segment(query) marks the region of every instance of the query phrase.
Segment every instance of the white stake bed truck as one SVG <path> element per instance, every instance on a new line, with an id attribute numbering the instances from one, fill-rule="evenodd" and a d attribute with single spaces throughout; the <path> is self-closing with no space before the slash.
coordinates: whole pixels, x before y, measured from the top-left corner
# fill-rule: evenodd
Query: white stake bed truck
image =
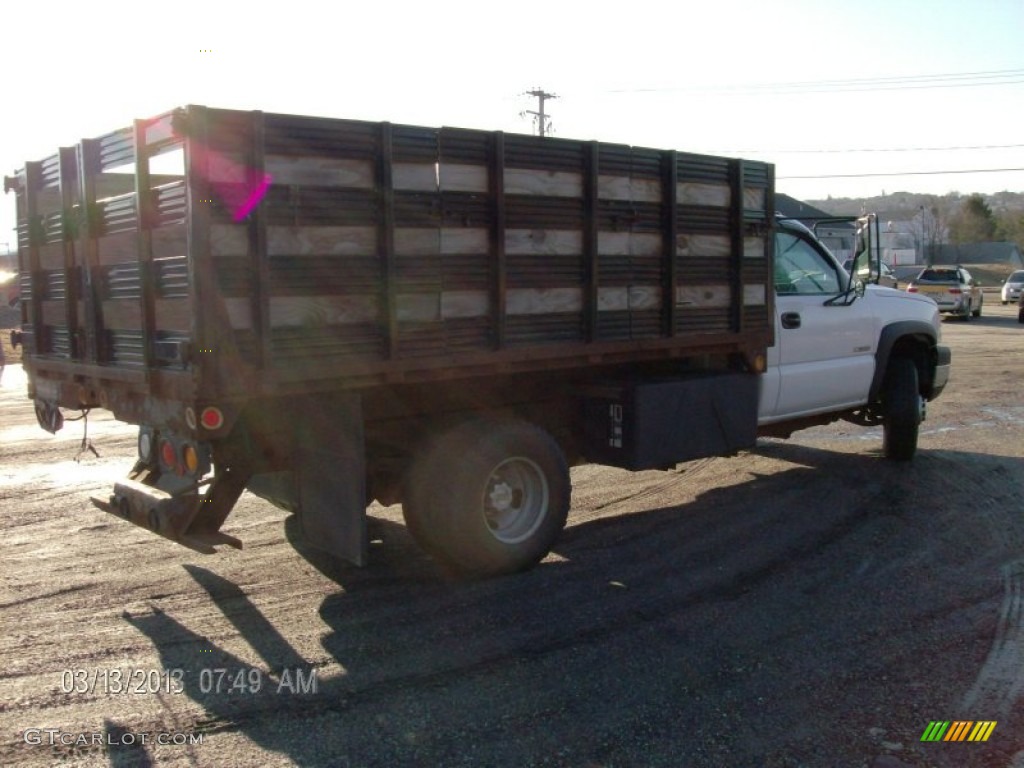
<path id="1" fill-rule="evenodd" d="M 98 507 L 203 553 L 242 542 L 219 530 L 244 488 L 296 513 L 309 543 L 361 565 L 367 557 L 365 510 L 370 499 L 402 504 L 410 532 L 438 561 L 463 574 L 480 576 L 526 569 L 546 555 L 565 523 L 570 504 L 569 465 L 590 461 L 638 470 L 749 448 L 762 434 L 780 434 L 840 417 L 884 426 L 886 453 L 901 461 L 913 456 L 925 402 L 939 395 L 948 377 L 950 359 L 933 301 L 854 283 L 804 226 L 776 219 L 771 164 L 601 143 L 188 106 L 58 151 L 4 179 L 17 204 L 25 370 L 41 427 L 59 430 L 64 411 L 103 408 L 140 428 L 137 464 Z"/>

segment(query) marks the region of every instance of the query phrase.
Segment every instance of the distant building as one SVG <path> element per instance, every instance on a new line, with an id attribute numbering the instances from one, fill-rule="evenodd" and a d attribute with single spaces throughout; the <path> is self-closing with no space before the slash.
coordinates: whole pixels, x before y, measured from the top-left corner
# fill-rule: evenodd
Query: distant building
<path id="1" fill-rule="evenodd" d="M 795 219 L 812 228 L 816 221 L 836 218 L 835 216 L 813 206 L 784 194 L 779 193 L 775 194 L 775 204 L 776 212 L 787 218 Z"/>

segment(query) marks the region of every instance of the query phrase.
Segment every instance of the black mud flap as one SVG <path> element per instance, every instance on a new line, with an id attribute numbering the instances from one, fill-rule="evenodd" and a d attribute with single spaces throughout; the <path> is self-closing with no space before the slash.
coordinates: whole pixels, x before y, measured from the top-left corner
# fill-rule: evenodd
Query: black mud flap
<path id="1" fill-rule="evenodd" d="M 307 543 L 336 557 L 360 566 L 366 565 L 368 546 L 366 511 L 364 435 L 360 396 L 347 394 L 327 397 L 309 397 L 296 413 L 296 483 L 299 505 L 299 519 L 303 536 Z"/>

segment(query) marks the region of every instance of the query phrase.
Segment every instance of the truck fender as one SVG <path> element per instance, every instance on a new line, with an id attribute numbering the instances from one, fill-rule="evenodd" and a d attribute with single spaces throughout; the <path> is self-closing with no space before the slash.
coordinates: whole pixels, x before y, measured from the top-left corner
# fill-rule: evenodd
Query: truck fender
<path id="1" fill-rule="evenodd" d="M 889 361 L 898 349 L 914 359 L 918 366 L 923 390 L 930 389 L 935 360 L 933 352 L 937 343 L 933 326 L 926 322 L 915 320 L 907 320 L 893 323 L 885 327 L 881 332 L 876 353 L 876 367 L 869 394 L 869 402 L 875 402 L 879 396 L 887 371 Z"/>

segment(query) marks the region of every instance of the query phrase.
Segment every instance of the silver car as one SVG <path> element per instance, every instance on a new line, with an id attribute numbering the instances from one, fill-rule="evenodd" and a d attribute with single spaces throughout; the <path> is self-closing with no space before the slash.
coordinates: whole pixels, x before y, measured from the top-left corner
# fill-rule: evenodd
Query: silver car
<path id="1" fill-rule="evenodd" d="M 980 283 L 971 276 L 968 270 L 960 266 L 954 267 L 932 267 L 923 269 L 920 273 L 907 287 L 908 292 L 921 294 L 932 298 L 938 305 L 940 312 L 958 315 L 966 321 L 972 317 L 981 317 L 984 297 Z"/>
<path id="2" fill-rule="evenodd" d="M 1003 283 L 1001 291 L 1001 304 L 1006 305 L 1012 302 L 1016 303 L 1021 295 L 1022 287 L 1024 287 L 1024 270 L 1017 270 L 1010 275 Z"/>

